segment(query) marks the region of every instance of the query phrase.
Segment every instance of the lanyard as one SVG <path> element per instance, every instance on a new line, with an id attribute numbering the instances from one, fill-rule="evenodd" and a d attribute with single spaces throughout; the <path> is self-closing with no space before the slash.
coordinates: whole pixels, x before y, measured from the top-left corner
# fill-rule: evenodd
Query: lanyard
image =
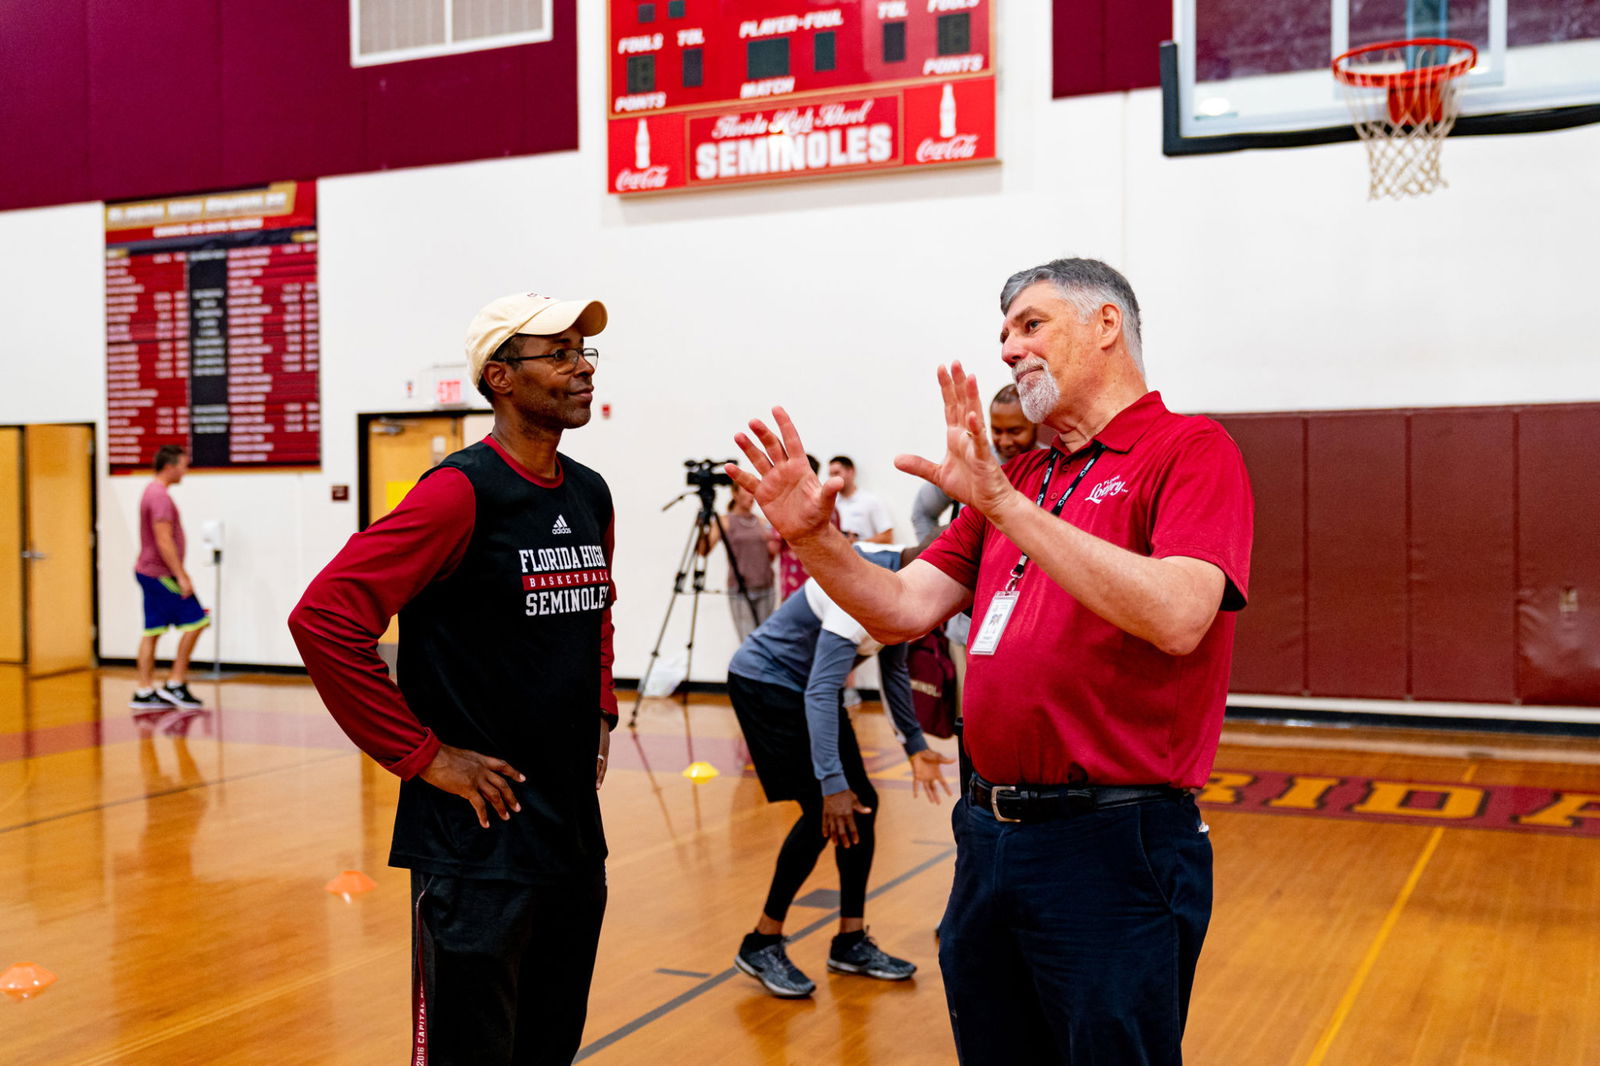
<path id="1" fill-rule="evenodd" d="M 1052 517 L 1059 517 L 1067 501 L 1101 455 L 1104 449 L 1098 440 L 1091 445 L 1088 459 L 1051 510 Z M 1057 463 L 1058 450 L 1052 447 L 1045 475 L 1035 505 L 1043 508 Z M 1029 558 L 1024 551 L 1012 570 L 1005 591 L 1015 591 L 1022 577 Z"/>

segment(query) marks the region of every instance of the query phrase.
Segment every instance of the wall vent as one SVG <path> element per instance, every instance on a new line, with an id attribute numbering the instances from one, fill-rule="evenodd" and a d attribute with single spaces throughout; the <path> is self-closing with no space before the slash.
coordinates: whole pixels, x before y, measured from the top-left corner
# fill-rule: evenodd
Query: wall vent
<path id="1" fill-rule="evenodd" d="M 351 65 L 368 66 L 552 40 L 552 0 L 351 0 Z"/>

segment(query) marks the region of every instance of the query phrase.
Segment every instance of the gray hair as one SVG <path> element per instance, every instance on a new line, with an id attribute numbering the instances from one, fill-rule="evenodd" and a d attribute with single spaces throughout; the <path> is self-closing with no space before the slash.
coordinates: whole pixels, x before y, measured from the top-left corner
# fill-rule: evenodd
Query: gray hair
<path id="1" fill-rule="evenodd" d="M 1074 305 L 1083 321 L 1088 322 L 1105 303 L 1115 305 L 1122 314 L 1123 336 L 1128 354 L 1142 376 L 1144 372 L 1138 302 L 1128 281 L 1121 273 L 1102 261 L 1082 258 L 1064 258 L 1018 272 L 1010 277 L 1003 287 L 1000 300 L 1001 312 L 1005 313 L 1021 291 L 1038 282 L 1051 282 L 1065 300 Z"/>

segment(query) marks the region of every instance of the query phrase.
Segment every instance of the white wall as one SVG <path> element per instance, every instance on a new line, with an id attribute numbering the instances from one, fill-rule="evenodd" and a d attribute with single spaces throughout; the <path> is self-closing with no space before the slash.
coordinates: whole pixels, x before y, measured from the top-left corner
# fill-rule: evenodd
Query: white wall
<path id="1" fill-rule="evenodd" d="M 405 385 L 431 364 L 457 362 L 466 321 L 490 297 L 527 288 L 604 298 L 612 312 L 597 386 L 614 415 L 568 435 L 566 451 L 607 475 L 618 502 L 618 674 L 636 677 L 655 638 L 692 512 L 658 508 L 681 490 L 683 458 L 732 455 L 731 434 L 777 401 L 789 406 L 814 454 L 852 453 L 864 486 L 884 495 L 904 531 L 916 485 L 891 467 L 896 451 L 934 449 L 942 438 L 932 367 L 952 357 L 975 361 L 985 391 L 1004 383 L 997 360 L 998 288 L 1009 272 L 1061 254 L 1099 255 L 1126 270 L 1144 307 L 1151 381 L 1176 409 L 1253 410 L 1600 399 L 1592 307 L 1600 215 L 1600 127 L 1519 137 L 1453 139 L 1444 149 L 1450 189 L 1411 203 L 1369 203 L 1360 145 L 1176 159 L 1160 156 L 1160 94 L 1155 91 L 1051 101 L 1047 4 L 1001 8 L 1001 165 L 621 201 L 604 193 L 603 9 L 582 5 L 582 151 L 325 180 L 320 186 L 324 460 L 320 474 L 192 475 L 175 493 L 195 541 L 201 519 L 226 519 L 230 540 L 221 617 L 224 659 L 285 665 L 297 659 L 282 622 L 306 582 L 355 528 L 355 504 L 329 501 L 330 484 L 356 485 L 356 413 L 407 408 Z M 0 394 L 0 421 L 104 420 L 101 228 L 97 204 L 0 215 L 0 360 L 13 387 Z M 138 622 L 131 556 L 139 478 L 105 479 L 101 490 L 101 653 L 131 656 Z M 721 598 L 705 603 L 694 676 L 719 680 L 734 640 Z M 204 598 L 212 574 L 194 566 Z"/>

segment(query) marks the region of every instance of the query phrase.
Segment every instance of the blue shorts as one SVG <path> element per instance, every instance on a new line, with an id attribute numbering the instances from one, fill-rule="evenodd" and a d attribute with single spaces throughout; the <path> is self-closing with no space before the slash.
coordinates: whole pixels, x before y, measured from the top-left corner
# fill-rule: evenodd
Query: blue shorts
<path id="1" fill-rule="evenodd" d="M 144 608 L 144 635 L 159 635 L 171 627 L 183 632 L 201 629 L 209 623 L 209 617 L 196 596 L 184 597 L 180 594 L 178 584 L 173 577 L 156 578 L 135 573 L 143 592 Z"/>

